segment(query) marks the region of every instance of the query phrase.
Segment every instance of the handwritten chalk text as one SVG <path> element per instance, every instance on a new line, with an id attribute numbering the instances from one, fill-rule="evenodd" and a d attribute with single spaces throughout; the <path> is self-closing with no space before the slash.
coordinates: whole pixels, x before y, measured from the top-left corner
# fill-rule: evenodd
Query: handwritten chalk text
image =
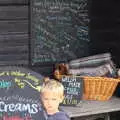
<path id="1" fill-rule="evenodd" d="M 16 111 L 21 112 L 26 112 L 26 111 L 31 114 L 36 114 L 38 111 L 37 107 L 38 109 L 38 105 L 36 104 L 30 104 L 26 103 L 28 104 L 16 103 L 17 104 L 13 103 L 7 104 L 5 102 L 1 101 L 0 102 L 0 112 L 18 112 Z"/>

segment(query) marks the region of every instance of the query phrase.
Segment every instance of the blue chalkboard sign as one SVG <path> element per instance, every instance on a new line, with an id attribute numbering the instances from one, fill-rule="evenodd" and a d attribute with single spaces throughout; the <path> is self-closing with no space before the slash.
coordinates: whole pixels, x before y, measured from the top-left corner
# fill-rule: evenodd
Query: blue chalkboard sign
<path id="1" fill-rule="evenodd" d="M 62 79 L 63 80 L 61 80 L 65 90 L 65 97 L 62 103 L 62 105 L 67 106 L 76 106 L 82 101 L 83 93 L 83 78 L 72 75 L 73 76 L 63 76 Z"/>
<path id="2" fill-rule="evenodd" d="M 73 59 L 80 58 L 78 57 L 88 56 L 88 48 L 89 41 L 88 36 L 88 26 L 89 22 L 88 13 L 88 1 L 86 0 L 31 0 L 31 64 L 34 65 L 38 63 L 51 63 L 67 61 Z"/>
<path id="3" fill-rule="evenodd" d="M 24 68 L 20 67 L 0 67 L 0 120 L 40 120 L 41 117 L 41 120 L 45 120 L 43 116 L 43 112 L 42 105 L 40 101 L 40 97 L 39 93 L 42 82 L 43 76 L 34 72 L 29 69 Z"/>

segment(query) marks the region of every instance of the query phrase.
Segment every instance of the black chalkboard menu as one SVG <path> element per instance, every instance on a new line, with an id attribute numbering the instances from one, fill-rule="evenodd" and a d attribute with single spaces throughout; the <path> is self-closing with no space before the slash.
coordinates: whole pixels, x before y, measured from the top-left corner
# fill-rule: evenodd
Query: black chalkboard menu
<path id="1" fill-rule="evenodd" d="M 62 79 L 62 83 L 64 87 L 65 91 L 65 97 L 62 103 L 62 105 L 67 106 L 76 106 L 82 101 L 83 91 L 83 79 L 81 77 L 73 76 L 63 76 Z"/>
<path id="2" fill-rule="evenodd" d="M 0 120 L 40 120 L 41 117 L 41 120 L 45 120 L 43 116 L 43 112 L 42 105 L 40 101 L 40 94 L 39 96 L 40 87 L 42 83 L 42 79 L 43 77 L 39 74 L 28 69 L 17 67 L 0 67 Z"/>
<path id="3" fill-rule="evenodd" d="M 65 62 L 69 60 L 78 58 L 79 57 L 88 56 L 88 46 L 89 42 L 88 33 L 88 25 L 89 21 L 88 14 L 88 1 L 86 0 L 31 0 L 31 44 L 31 64 L 34 65 L 38 63 L 42 63 L 40 64 L 46 63 Z"/>

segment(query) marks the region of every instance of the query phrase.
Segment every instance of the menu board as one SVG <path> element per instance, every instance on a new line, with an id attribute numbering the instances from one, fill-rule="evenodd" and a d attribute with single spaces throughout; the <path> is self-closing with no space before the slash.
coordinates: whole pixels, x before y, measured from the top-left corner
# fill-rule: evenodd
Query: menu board
<path id="1" fill-rule="evenodd" d="M 45 120 L 43 116 L 43 112 L 42 105 L 40 101 L 40 93 L 39 93 L 42 82 L 43 77 L 39 74 L 28 69 L 23 68 L 19 67 L 0 67 L 0 120 L 39 120 L 41 117 L 41 120 Z"/>
<path id="2" fill-rule="evenodd" d="M 88 45 L 90 41 L 89 42 L 88 33 L 88 25 L 89 21 L 88 14 L 88 1 L 86 0 L 31 0 L 31 44 L 31 64 L 34 65 L 38 63 L 42 64 L 45 63 L 65 62 L 74 59 L 85 56 L 88 56 L 88 52 L 89 50 Z"/>
<path id="3" fill-rule="evenodd" d="M 75 106 L 80 103 L 81 99 L 82 101 L 83 91 L 83 79 L 79 77 L 73 76 L 63 76 L 62 79 L 62 84 L 64 85 L 65 93 L 65 97 L 63 101 L 62 105 L 69 106 Z"/>

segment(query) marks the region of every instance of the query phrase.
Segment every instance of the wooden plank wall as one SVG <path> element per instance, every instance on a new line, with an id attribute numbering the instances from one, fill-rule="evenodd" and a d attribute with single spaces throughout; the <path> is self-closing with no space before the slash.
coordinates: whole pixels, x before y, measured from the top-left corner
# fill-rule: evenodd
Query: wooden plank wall
<path id="1" fill-rule="evenodd" d="M 28 0 L 0 0 L 0 65 L 27 65 L 28 63 L 29 58 L 28 56 L 29 50 L 28 52 L 29 45 L 28 47 L 29 43 L 28 39 L 29 37 L 29 17 L 29 4 Z"/>
<path id="2" fill-rule="evenodd" d="M 19 65 L 28 66 L 29 64 L 29 51 L 30 53 L 29 46 L 29 25 L 30 21 L 29 16 L 29 12 L 30 0 L 0 0 L 0 65 Z M 31 69 L 46 75 L 51 75 L 51 72 L 53 72 L 52 67 L 50 66 L 43 67 L 39 66 L 31 66 Z"/>

